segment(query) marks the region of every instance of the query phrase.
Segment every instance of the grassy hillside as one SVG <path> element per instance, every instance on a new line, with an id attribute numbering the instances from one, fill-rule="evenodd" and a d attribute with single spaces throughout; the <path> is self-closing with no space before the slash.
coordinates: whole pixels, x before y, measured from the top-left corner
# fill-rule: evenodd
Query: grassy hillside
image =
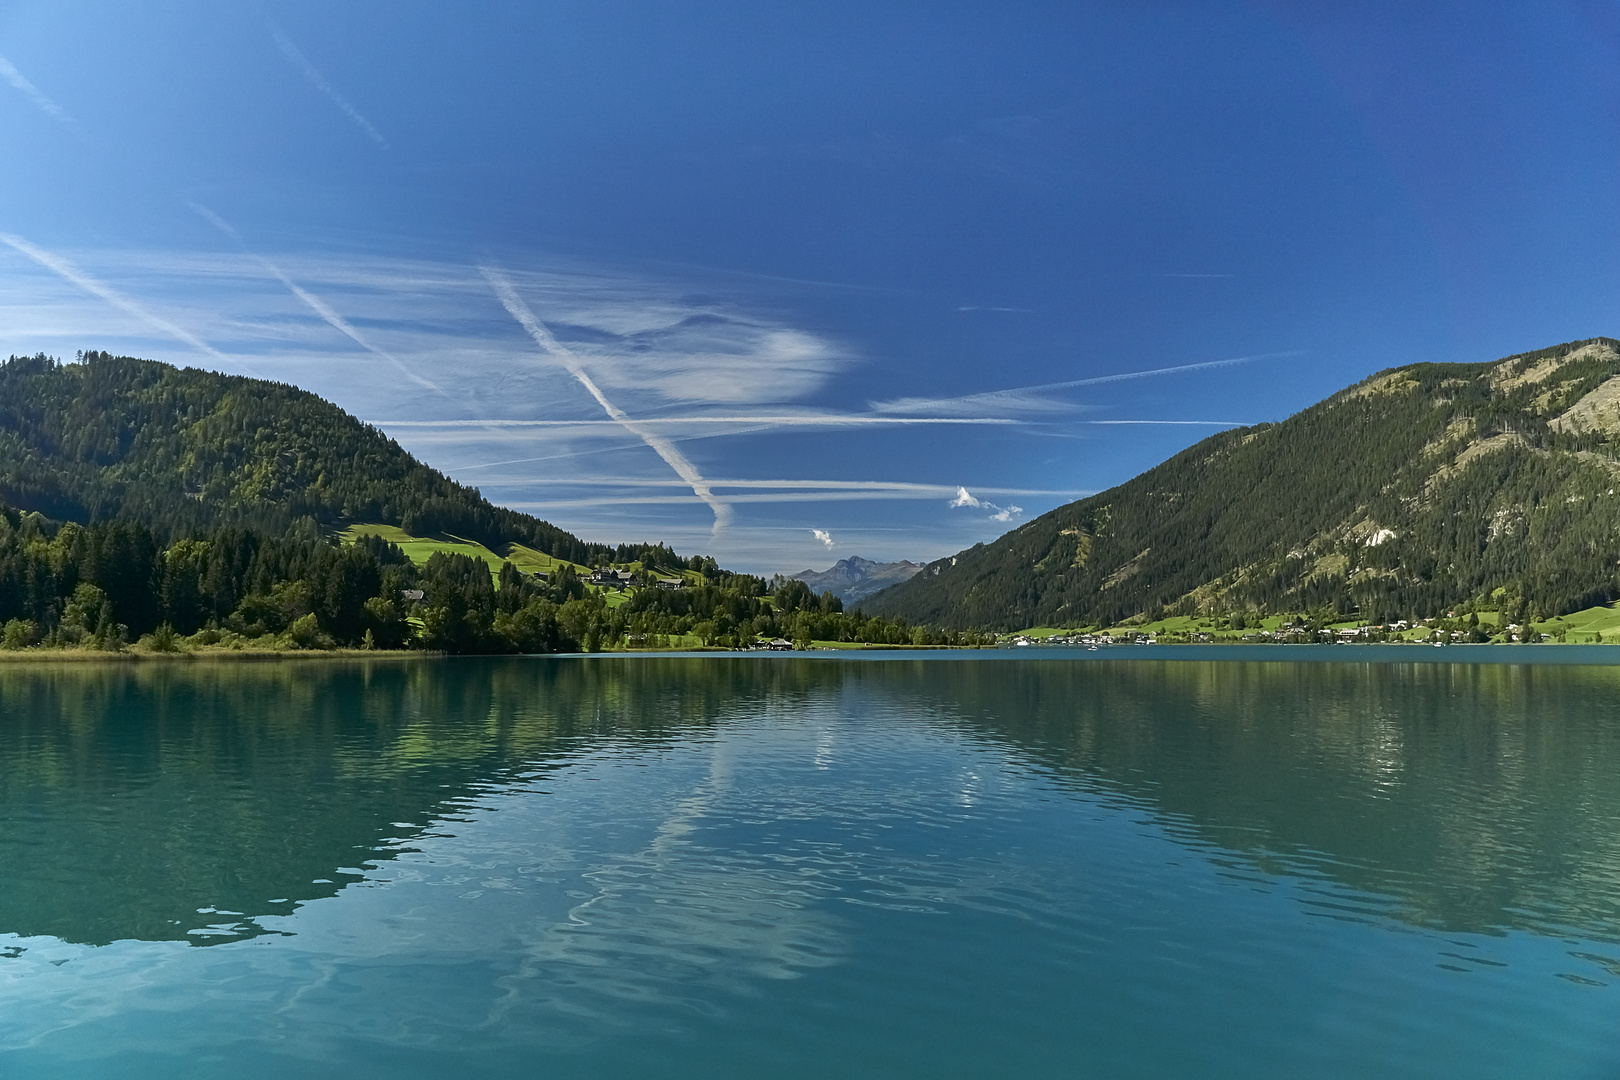
<path id="1" fill-rule="evenodd" d="M 1032 626 L 1114 625 L 1126 620 L 1239 612 L 1317 611 L 1327 617 L 1357 612 L 1375 620 L 1432 615 L 1473 603 L 1523 619 L 1578 611 L 1620 596 L 1620 342 L 1600 337 L 1482 364 L 1418 364 L 1384 371 L 1280 423 L 1220 433 L 1114 489 L 1057 509 L 990 543 L 929 564 L 922 573 L 863 602 L 864 609 L 936 625 L 1004 629 Z"/>
<path id="2" fill-rule="evenodd" d="M 424 566 L 435 553 L 460 554 L 485 562 L 497 580 L 503 562 L 510 562 L 525 574 L 551 574 L 564 564 L 570 566 L 578 573 L 589 573 L 590 567 L 551 556 L 527 546 L 516 543 L 501 544 L 499 552 L 475 541 L 445 533 L 427 537 L 415 536 L 395 526 L 362 523 L 346 527 L 338 535 L 343 543 L 353 543 L 366 536 L 375 536 L 399 547 L 413 563 Z"/>
<path id="3" fill-rule="evenodd" d="M 589 575 L 591 567 L 554 557 L 520 543 L 505 543 L 494 550 L 475 541 L 445 533 L 424 537 L 415 536 L 395 526 L 363 523 L 349 526 L 339 532 L 338 539 L 345 544 L 353 544 L 367 537 L 375 537 L 398 547 L 413 564 L 424 567 L 435 554 L 462 555 L 482 562 L 489 567 L 492 580 L 498 583 L 503 563 L 510 563 L 523 574 L 541 574 L 550 576 L 566 565 L 578 576 Z M 650 570 L 660 577 L 681 579 L 690 585 L 702 585 L 707 581 L 702 573 L 682 567 L 669 567 L 642 559 L 619 564 L 616 568 L 638 571 Z M 629 594 L 621 590 L 589 587 L 591 591 L 601 591 L 606 605 L 614 608 L 627 600 Z"/>

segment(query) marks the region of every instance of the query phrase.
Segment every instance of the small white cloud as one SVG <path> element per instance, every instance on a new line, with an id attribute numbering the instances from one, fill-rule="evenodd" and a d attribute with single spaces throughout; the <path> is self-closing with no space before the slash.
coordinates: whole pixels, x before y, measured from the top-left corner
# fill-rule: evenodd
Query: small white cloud
<path id="1" fill-rule="evenodd" d="M 813 528 L 811 531 L 816 539 L 821 542 L 829 549 L 834 546 L 834 541 L 829 531 L 817 528 Z"/>
<path id="2" fill-rule="evenodd" d="M 1000 522 L 1008 522 L 1023 512 L 1022 508 L 1014 505 L 1002 506 L 974 496 L 964 487 L 959 486 L 955 497 L 947 504 L 951 508 L 974 508 L 989 511 L 989 520 Z"/>

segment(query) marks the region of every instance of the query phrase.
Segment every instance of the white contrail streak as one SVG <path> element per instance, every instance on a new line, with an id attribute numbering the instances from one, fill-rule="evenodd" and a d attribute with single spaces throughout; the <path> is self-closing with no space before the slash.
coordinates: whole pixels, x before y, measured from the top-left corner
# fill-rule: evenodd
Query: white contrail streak
<path id="1" fill-rule="evenodd" d="M 1020 388 L 1024 391 L 1062 389 L 1101 384 L 1189 371 L 1222 368 L 1265 359 L 1298 354 L 1293 352 L 1255 354 L 1212 361 L 1067 381 Z M 1019 390 L 996 391 L 994 394 L 1015 393 Z"/>
<path id="2" fill-rule="evenodd" d="M 385 149 L 390 145 L 376 128 L 349 102 L 335 89 L 280 29 L 272 25 L 270 28 L 274 39 L 286 59 L 318 90 L 327 97 L 371 139 Z"/>
<path id="3" fill-rule="evenodd" d="M 401 361 L 390 353 L 372 344 L 364 338 L 340 315 L 320 298 L 302 288 L 292 280 L 276 265 L 261 257 L 256 257 L 266 270 L 275 276 L 296 296 L 312 309 L 328 324 L 351 339 L 362 348 L 389 361 L 409 380 L 436 393 L 445 394 L 444 390 L 433 382 L 413 372 Z"/>
<path id="4" fill-rule="evenodd" d="M 491 267 L 481 267 L 483 274 L 506 309 L 530 335 L 542 351 L 562 364 L 592 396 L 612 420 L 639 438 L 671 467 L 679 477 L 690 485 L 695 495 L 711 508 L 715 518 L 713 530 L 717 534 L 732 520 L 731 506 L 715 495 L 699 472 L 671 441 L 631 418 L 610 402 L 571 351 L 562 346 L 526 305 L 503 275 Z"/>
<path id="5" fill-rule="evenodd" d="M 752 493 L 728 496 L 728 500 L 743 504 L 786 504 L 842 502 L 938 501 L 938 493 L 898 493 L 855 491 L 813 491 L 801 493 L 783 492 Z M 607 495 L 608 496 L 538 501 L 502 501 L 502 505 L 513 508 L 610 506 L 631 505 L 691 505 L 692 495 L 661 495 L 631 496 Z M 981 500 L 980 507 L 997 512 L 989 515 L 993 520 L 1008 521 L 1023 510 L 1016 506 L 1003 507 Z"/>
<path id="6" fill-rule="evenodd" d="M 917 411 L 929 408 L 943 408 L 953 404 L 986 404 L 1012 396 L 1097 385 L 1171 374 L 1228 367 L 1266 359 L 1298 355 L 1296 351 L 1279 352 L 1249 355 L 1212 361 L 1122 373 L 991 391 L 944 399 L 923 399 L 911 398 L 871 403 L 873 408 L 879 411 Z"/>
<path id="7" fill-rule="evenodd" d="M 348 337 L 364 349 L 390 362 L 408 379 L 426 388 L 441 394 L 446 392 L 436 384 L 414 373 L 396 357 L 366 340 L 338 313 L 319 297 L 302 288 L 276 265 L 262 256 L 249 252 L 250 256 L 268 273 L 274 276 L 291 292 L 331 326 Z M 205 206 L 195 202 L 187 202 L 190 208 L 233 239 L 246 251 L 246 246 L 239 232 L 221 217 Z"/>
<path id="8" fill-rule="evenodd" d="M 0 76 L 22 93 L 37 107 L 57 121 L 67 124 L 73 124 L 73 119 L 58 104 L 38 89 L 11 64 L 4 56 L 0 56 Z"/>
<path id="9" fill-rule="evenodd" d="M 712 489 L 760 489 L 895 492 L 912 493 L 931 498 L 959 494 L 961 486 L 898 481 L 790 479 L 786 480 L 747 480 L 710 478 L 707 482 Z M 502 486 L 532 485 L 642 488 L 687 487 L 685 483 L 677 479 L 652 479 L 618 476 L 574 476 L 501 481 Z M 1078 489 L 1022 489 L 998 487 L 979 487 L 981 493 L 1000 495 L 1075 497 L 1094 493 Z M 451 467 L 446 471 L 458 473 L 477 466 Z"/>
<path id="10" fill-rule="evenodd" d="M 741 416 L 719 414 L 706 416 L 645 418 L 634 421 L 645 427 L 742 424 L 768 426 L 822 426 L 831 427 L 877 425 L 980 425 L 1019 426 L 1026 422 L 1010 418 L 916 417 L 822 414 L 790 414 L 771 416 Z M 427 421 L 397 420 L 373 420 L 368 422 L 378 426 L 424 428 L 484 427 L 493 428 L 548 428 L 588 426 L 619 426 L 617 421 L 588 419 L 572 420 L 458 419 Z"/>
<path id="11" fill-rule="evenodd" d="M 172 323 L 146 310 L 134 301 L 87 275 L 68 260 L 39 248 L 25 240 L 12 234 L 0 233 L 0 241 L 78 287 L 142 321 L 165 334 L 190 346 L 210 357 L 223 363 L 230 363 L 227 357 L 195 336 Z"/>

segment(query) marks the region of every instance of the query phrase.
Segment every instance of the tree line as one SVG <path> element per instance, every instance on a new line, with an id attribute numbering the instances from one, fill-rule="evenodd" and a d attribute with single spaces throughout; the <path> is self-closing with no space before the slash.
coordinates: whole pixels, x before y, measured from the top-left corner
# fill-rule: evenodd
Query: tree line
<path id="1" fill-rule="evenodd" d="M 816 640 L 907 645 L 963 644 L 971 638 L 849 612 L 831 594 L 816 595 L 802 582 L 727 573 L 706 556 L 682 561 L 670 551 L 662 568 L 696 571 L 695 584 L 678 590 L 640 587 L 615 607 L 565 563 L 549 575 L 525 575 L 507 561 L 495 575 L 484 561 L 457 553 L 435 553 L 424 565 L 414 565 L 399 547 L 373 535 L 345 545 L 306 517 L 280 536 L 230 524 L 167 542 L 145 523 L 117 519 L 86 524 L 52 522 L 40 514 L 0 508 L 0 645 L 12 649 L 34 646 L 115 649 L 139 640 L 160 651 L 191 645 L 288 649 L 359 648 L 435 650 L 458 654 L 571 652 L 630 647 L 672 647 L 696 641 L 706 646 L 745 647 L 762 638 L 783 637 L 802 646 Z"/>

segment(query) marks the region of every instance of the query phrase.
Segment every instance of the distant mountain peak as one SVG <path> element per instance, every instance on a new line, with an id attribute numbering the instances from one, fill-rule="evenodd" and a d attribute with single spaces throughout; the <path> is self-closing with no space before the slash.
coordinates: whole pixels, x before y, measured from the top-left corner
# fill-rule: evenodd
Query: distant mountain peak
<path id="1" fill-rule="evenodd" d="M 853 556 L 840 560 L 827 570 L 818 573 L 828 574 L 840 571 L 853 575 L 862 576 L 867 576 L 874 570 L 889 566 L 911 566 L 915 565 L 905 561 L 889 564 L 878 563 L 860 556 Z M 796 576 L 801 578 L 805 575 L 811 575 L 819 572 L 808 569 Z"/>
<path id="2" fill-rule="evenodd" d="M 818 593 L 831 592 L 848 604 L 855 603 L 891 585 L 907 580 L 923 569 L 923 565 L 904 560 L 888 563 L 880 563 L 857 555 L 841 559 L 825 571 L 806 570 L 790 576 L 795 580 L 803 581 Z"/>

